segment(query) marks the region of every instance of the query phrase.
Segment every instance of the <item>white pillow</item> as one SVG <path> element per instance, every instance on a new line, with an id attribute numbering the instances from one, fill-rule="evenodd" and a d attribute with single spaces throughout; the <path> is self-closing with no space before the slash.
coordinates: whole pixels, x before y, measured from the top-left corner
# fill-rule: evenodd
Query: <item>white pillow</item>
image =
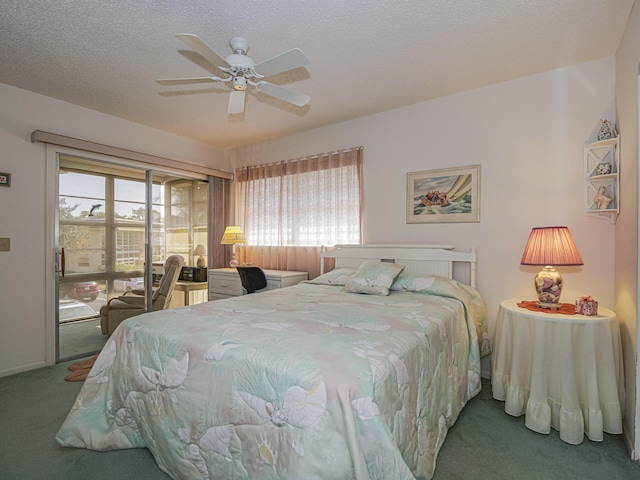
<path id="1" fill-rule="evenodd" d="M 342 267 L 344 268 L 338 268 L 326 273 L 306 282 L 307 283 L 324 285 L 343 286 L 350 280 L 352 276 L 357 270 L 354 268 Z"/>
<path id="2" fill-rule="evenodd" d="M 365 261 L 360 266 L 356 272 L 345 285 L 343 289 L 346 292 L 367 294 L 380 295 L 388 295 L 390 286 L 392 285 L 393 281 L 403 270 L 405 266 L 394 263 L 375 261 Z"/>
<path id="3" fill-rule="evenodd" d="M 395 291 L 414 292 L 426 291 L 437 281 L 443 281 L 450 282 L 446 278 L 428 274 L 412 274 L 403 272 L 395 278 L 389 290 Z"/>

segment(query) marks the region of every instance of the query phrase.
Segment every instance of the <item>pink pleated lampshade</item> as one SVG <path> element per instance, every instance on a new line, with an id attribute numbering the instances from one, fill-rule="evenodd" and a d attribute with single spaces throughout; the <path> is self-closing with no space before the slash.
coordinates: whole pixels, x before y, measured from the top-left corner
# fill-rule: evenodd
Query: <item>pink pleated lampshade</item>
<path id="1" fill-rule="evenodd" d="M 584 265 L 572 236 L 568 228 L 564 226 L 555 226 L 553 227 L 539 227 L 533 228 L 524 250 L 521 261 L 521 265 L 564 266 L 569 266 Z"/>

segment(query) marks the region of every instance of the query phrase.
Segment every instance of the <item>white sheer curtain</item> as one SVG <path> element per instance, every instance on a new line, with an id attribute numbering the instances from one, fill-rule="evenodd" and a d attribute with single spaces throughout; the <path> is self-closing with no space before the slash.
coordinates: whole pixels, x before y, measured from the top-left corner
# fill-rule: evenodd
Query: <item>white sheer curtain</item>
<path id="1" fill-rule="evenodd" d="M 251 262 L 264 268 L 308 271 L 311 279 L 319 274 L 319 250 L 321 245 L 333 245 L 339 243 L 361 243 L 361 222 L 363 207 L 362 168 L 362 146 L 273 164 L 244 167 L 236 171 L 239 220 L 247 239 L 247 246 L 237 247 L 238 261 Z"/>

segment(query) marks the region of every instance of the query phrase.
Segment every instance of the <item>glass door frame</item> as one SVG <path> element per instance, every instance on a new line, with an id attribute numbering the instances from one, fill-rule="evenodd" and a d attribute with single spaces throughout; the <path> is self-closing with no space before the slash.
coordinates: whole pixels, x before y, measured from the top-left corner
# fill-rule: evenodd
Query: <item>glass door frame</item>
<path id="1" fill-rule="evenodd" d="M 209 182 L 209 202 L 211 202 L 211 177 L 195 171 L 184 170 L 162 165 L 155 165 L 125 157 L 118 157 L 86 151 L 45 142 L 46 150 L 45 173 L 46 177 L 45 238 L 45 340 L 45 365 L 55 365 L 58 360 L 58 351 L 56 343 L 58 336 L 58 253 L 57 249 L 58 229 L 59 157 L 66 155 L 112 165 L 128 167 L 137 169 L 145 173 L 146 182 L 151 182 L 154 175 L 160 175 L 177 176 L 185 179 Z M 153 216 L 150 210 L 154 207 L 147 197 L 146 206 L 146 229 L 147 233 L 145 251 L 147 256 L 151 261 L 145 262 L 147 284 L 151 289 L 152 268 L 152 239 L 153 231 L 152 226 Z M 209 210 L 207 229 L 211 229 L 211 210 Z M 212 245 L 211 237 L 209 232 L 209 245 Z M 148 195 L 152 194 L 151 189 L 147 188 Z M 149 293 L 147 303 L 151 300 Z"/>
<path id="2" fill-rule="evenodd" d="M 61 260 L 64 250 L 60 243 L 60 211 L 59 207 L 60 189 L 59 177 L 61 168 L 61 158 L 76 160 L 81 163 L 85 160 L 89 162 L 98 162 L 104 164 L 106 171 L 101 173 L 95 172 L 95 176 L 104 176 L 106 189 L 104 199 L 107 216 L 105 228 L 104 254 L 106 259 L 105 264 L 115 266 L 116 247 L 114 235 L 116 230 L 113 216 L 116 199 L 114 195 L 114 181 L 120 176 L 115 172 L 109 172 L 109 164 L 117 168 L 120 164 L 112 160 L 107 162 L 95 158 L 94 154 L 86 154 L 80 155 L 57 151 L 54 162 L 58 180 L 56 184 L 56 199 L 54 203 L 55 210 L 53 218 L 55 219 L 54 230 L 54 248 L 56 252 L 55 267 L 55 294 L 56 298 L 55 319 L 55 363 L 85 357 L 98 352 L 90 350 L 85 352 L 68 355 L 61 351 L 59 314 L 60 288 L 60 279 L 64 274 Z M 151 236 L 152 232 L 153 188 L 153 170 L 146 168 L 134 167 L 144 179 L 145 217 L 144 223 L 145 235 L 144 253 L 145 257 L 143 273 L 145 280 L 144 289 L 146 309 L 151 310 L 152 294 L 152 284 L 150 280 L 152 273 L 152 262 L 146 260 L 152 258 Z M 106 284 L 113 286 L 113 279 L 109 279 L 113 272 L 105 277 Z M 88 174 L 94 174 L 90 170 L 86 170 Z M 113 288 L 107 288 L 107 293 Z"/>

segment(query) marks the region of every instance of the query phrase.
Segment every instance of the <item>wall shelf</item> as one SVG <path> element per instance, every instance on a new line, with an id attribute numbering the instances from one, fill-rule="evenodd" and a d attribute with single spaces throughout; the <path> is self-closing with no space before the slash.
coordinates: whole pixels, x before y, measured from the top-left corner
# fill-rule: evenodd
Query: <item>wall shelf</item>
<path id="1" fill-rule="evenodd" d="M 599 141 L 585 145 L 584 150 L 585 194 L 585 214 L 590 215 L 602 216 L 614 224 L 619 213 L 619 136 L 613 138 Z"/>

